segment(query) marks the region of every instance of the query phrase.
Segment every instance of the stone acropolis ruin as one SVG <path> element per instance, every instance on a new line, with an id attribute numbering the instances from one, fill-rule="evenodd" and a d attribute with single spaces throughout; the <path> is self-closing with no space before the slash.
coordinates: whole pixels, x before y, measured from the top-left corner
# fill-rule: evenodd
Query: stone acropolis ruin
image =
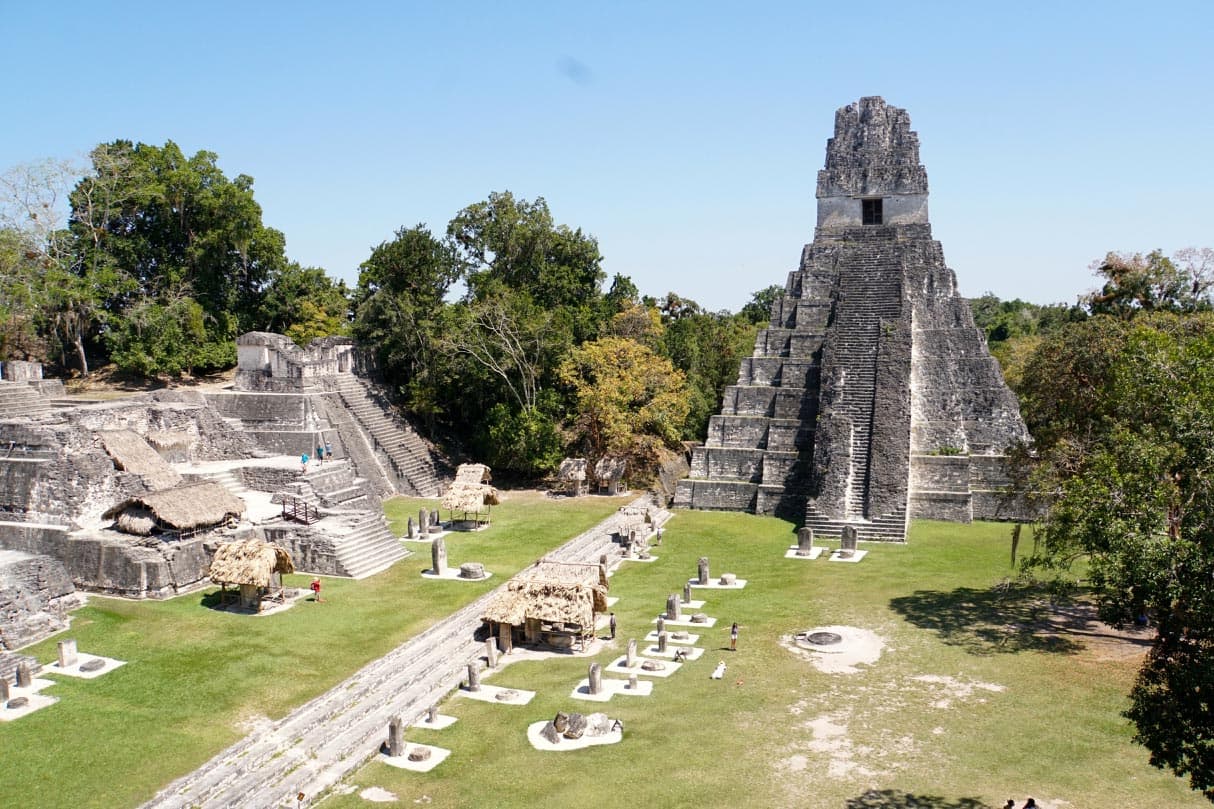
<path id="1" fill-rule="evenodd" d="M 904 541 L 909 517 L 962 521 L 1003 517 L 1003 453 L 1010 443 L 1027 436 L 1016 401 L 989 352 L 929 225 L 927 177 L 907 112 L 874 96 L 837 110 L 834 137 L 827 141 L 826 162 L 817 179 L 817 225 L 813 242 L 804 247 L 799 268 L 789 274 L 783 297 L 773 304 L 770 325 L 759 333 L 753 356 L 742 361 L 737 384 L 726 389 L 720 415 L 712 417 L 706 443 L 694 451 L 690 478 L 680 482 L 674 505 L 778 515 L 804 523 L 822 536 L 839 536 L 845 526 L 854 526 L 860 539 Z"/>

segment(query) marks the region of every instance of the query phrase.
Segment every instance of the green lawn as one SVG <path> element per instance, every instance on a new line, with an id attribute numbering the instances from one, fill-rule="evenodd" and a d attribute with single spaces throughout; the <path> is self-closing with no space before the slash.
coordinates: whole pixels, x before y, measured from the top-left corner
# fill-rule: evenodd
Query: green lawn
<path id="1" fill-rule="evenodd" d="M 1101 636 L 1092 628 L 1049 636 L 1036 630 L 1054 613 L 1044 593 L 1018 587 L 997 587 L 1009 574 L 1007 526 L 916 523 L 907 546 L 878 546 L 858 565 L 782 559 L 783 549 L 795 540 L 789 523 L 737 514 L 677 513 L 653 564 L 625 564 L 611 581 L 621 636 L 595 659 L 605 663 L 621 653 L 629 637 L 642 637 L 670 594 L 694 574 L 698 556 L 709 555 L 714 573 L 733 572 L 750 581 L 745 591 L 709 593 L 705 611 L 720 620 L 700 643 L 710 651 L 667 680 L 657 680 L 652 698 L 617 697 L 607 704 L 581 702 L 568 697 L 590 660 L 566 658 L 512 664 L 486 681 L 539 692 L 528 707 L 495 705 L 454 697 L 442 709 L 461 721 L 445 731 L 410 730 L 407 739 L 450 748 L 451 757 L 429 774 L 408 773 L 373 761 L 348 780 L 358 790 L 374 785 L 394 793 L 403 805 L 446 807 L 594 806 L 599 807 L 776 807 L 1000 809 L 1007 798 L 1035 797 L 1043 807 L 1197 807 L 1209 805 L 1180 780 L 1151 767 L 1120 714 L 1137 662 L 1135 644 Z M 872 630 L 887 644 L 877 664 L 855 674 L 823 674 L 781 646 L 780 637 L 801 629 L 838 624 Z M 540 753 L 526 743 L 525 727 L 558 711 L 604 711 L 626 724 L 624 743 L 564 753 Z M 355 792 L 330 796 L 324 808 L 373 806 Z M 734 620 L 743 625 L 737 654 L 722 650 Z M 729 663 L 725 680 L 710 680 L 707 674 L 721 658 Z"/>
<path id="2" fill-rule="evenodd" d="M 339 683 L 341 679 L 493 587 L 568 538 L 596 524 L 627 500 L 599 498 L 560 501 L 528 493 L 505 493 L 505 502 L 494 508 L 491 529 L 447 538 L 450 563 L 481 560 L 495 575 L 484 583 L 430 582 L 418 574 L 431 563 L 426 546 L 388 571 L 361 582 L 326 578 L 321 605 L 305 601 L 280 614 L 256 618 L 212 611 L 202 604 L 215 588 L 163 602 L 137 602 L 97 597 L 75 613 L 69 632 L 25 650 L 47 664 L 54 660 L 57 639 L 76 637 L 81 651 L 123 659 L 128 665 L 91 682 L 59 677 L 46 694 L 59 697 L 59 703 L 11 723 L 0 724 L 0 806 L 79 807 L 121 807 L 141 804 L 168 782 L 192 770 L 245 734 L 248 723 L 265 716 L 274 719 Z M 401 517 L 437 502 L 399 498 L 385 504 L 389 516 Z M 310 576 L 289 576 L 287 584 L 306 588 Z"/>

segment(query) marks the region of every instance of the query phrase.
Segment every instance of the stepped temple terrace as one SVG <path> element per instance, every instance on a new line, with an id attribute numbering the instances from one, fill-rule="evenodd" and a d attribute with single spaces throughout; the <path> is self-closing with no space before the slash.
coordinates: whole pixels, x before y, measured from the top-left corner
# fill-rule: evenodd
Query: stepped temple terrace
<path id="1" fill-rule="evenodd" d="M 679 483 L 675 506 L 780 515 L 804 523 L 823 536 L 839 536 L 845 526 L 854 526 L 860 539 L 904 541 L 910 517 L 963 521 L 1005 518 L 1003 454 L 1010 443 L 1027 436 L 1017 405 L 983 339 L 932 234 L 928 216 L 928 183 L 908 113 L 873 96 L 837 110 L 834 137 L 827 141 L 826 162 L 817 179 L 818 215 L 814 241 L 804 247 L 799 268 L 789 274 L 783 297 L 773 304 L 770 325 L 759 333 L 753 356 L 742 361 L 737 384 L 726 389 L 720 414 L 711 419 L 706 444 L 694 451 L 690 478 Z"/>

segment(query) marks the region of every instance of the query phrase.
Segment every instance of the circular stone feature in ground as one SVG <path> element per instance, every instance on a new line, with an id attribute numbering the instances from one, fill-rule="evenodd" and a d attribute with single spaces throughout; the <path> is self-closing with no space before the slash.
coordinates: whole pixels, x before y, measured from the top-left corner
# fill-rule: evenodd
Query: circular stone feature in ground
<path id="1" fill-rule="evenodd" d="M 826 673 L 856 673 L 861 670 L 858 666 L 876 664 L 884 647 L 884 640 L 869 630 L 845 626 L 826 626 L 813 628 L 782 637 L 781 644 L 798 656 L 810 662 L 818 669 Z"/>
<path id="2" fill-rule="evenodd" d="M 815 647 L 830 646 L 838 644 L 843 641 L 843 637 L 839 633 L 824 631 L 808 631 L 799 633 L 795 636 L 798 643 L 805 643 Z"/>

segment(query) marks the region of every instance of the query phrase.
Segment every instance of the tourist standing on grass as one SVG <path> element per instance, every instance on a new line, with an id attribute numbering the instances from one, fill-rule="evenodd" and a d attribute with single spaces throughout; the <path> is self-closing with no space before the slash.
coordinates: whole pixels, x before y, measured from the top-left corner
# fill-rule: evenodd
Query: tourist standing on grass
<path id="1" fill-rule="evenodd" d="M 609 621 L 610 639 L 615 639 L 616 635 L 617 625 L 617 621 L 614 612 L 610 613 Z"/>
<path id="2" fill-rule="evenodd" d="M 314 601 L 318 603 L 322 602 L 321 593 L 321 581 L 319 577 L 315 577 L 311 583 L 310 588 L 314 594 Z"/>
<path id="3" fill-rule="evenodd" d="M 739 627 L 738 623 L 734 622 L 731 627 L 730 634 L 730 651 L 736 651 Z"/>

